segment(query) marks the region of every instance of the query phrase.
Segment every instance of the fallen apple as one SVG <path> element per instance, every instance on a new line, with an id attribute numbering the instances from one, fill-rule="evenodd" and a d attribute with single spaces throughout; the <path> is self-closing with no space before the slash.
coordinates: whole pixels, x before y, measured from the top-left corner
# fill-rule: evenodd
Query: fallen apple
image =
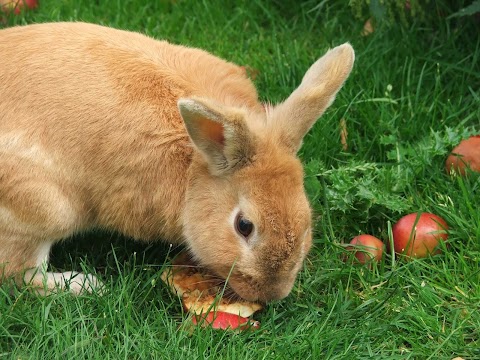
<path id="1" fill-rule="evenodd" d="M 251 319 L 252 315 L 263 307 L 261 304 L 247 301 L 234 296 L 223 294 L 223 286 L 217 277 L 211 274 L 206 270 L 196 265 L 187 252 L 179 254 L 172 262 L 173 266 L 168 268 L 161 274 L 161 278 L 171 291 L 181 297 L 183 306 L 186 311 L 193 314 L 192 321 L 194 325 L 208 326 L 209 325 L 216 329 L 235 329 L 242 330 L 259 328 L 259 322 Z"/>
<path id="2" fill-rule="evenodd" d="M 384 246 L 383 242 L 379 239 L 371 235 L 364 234 L 354 237 L 349 244 L 354 246 L 348 246 L 347 250 L 355 252 L 355 257 L 360 263 L 364 264 L 373 261 L 379 261 L 382 259 Z"/>
<path id="3" fill-rule="evenodd" d="M 402 254 L 416 258 L 422 258 L 432 254 L 441 252 L 437 247 L 440 241 L 445 241 L 448 236 L 447 232 L 448 226 L 445 220 L 436 215 L 429 213 L 413 213 L 403 217 L 393 226 L 392 230 L 394 249 L 397 254 Z"/>
<path id="4" fill-rule="evenodd" d="M 448 157 L 445 164 L 446 170 L 449 174 L 453 171 L 463 175 L 465 174 L 465 168 L 469 166 L 472 171 L 480 172 L 480 135 L 476 135 L 462 141 L 453 149 L 451 153 Z"/>
<path id="5" fill-rule="evenodd" d="M 225 330 L 229 329 L 233 330 L 237 330 L 258 329 L 260 326 L 259 322 L 248 318 L 233 314 L 225 312 L 216 311 L 211 311 L 204 314 L 195 314 L 192 318 L 192 323 L 195 325 L 199 325 L 205 327 L 210 326 L 214 329 L 218 329 Z"/>
<path id="6" fill-rule="evenodd" d="M 0 0 L 0 6 L 1 10 L 7 13 L 13 11 L 13 13 L 17 15 L 20 14 L 23 8 L 33 9 L 38 7 L 39 0 Z"/>

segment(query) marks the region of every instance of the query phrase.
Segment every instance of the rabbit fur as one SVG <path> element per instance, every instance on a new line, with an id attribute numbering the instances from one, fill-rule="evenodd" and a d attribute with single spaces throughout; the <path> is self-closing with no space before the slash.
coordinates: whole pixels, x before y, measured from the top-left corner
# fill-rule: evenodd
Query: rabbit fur
<path id="1" fill-rule="evenodd" d="M 311 245 L 311 210 L 304 191 L 302 166 L 296 155 L 304 136 L 331 103 L 351 71 L 355 53 L 348 43 L 329 51 L 310 67 L 297 89 L 283 103 L 266 107 L 260 102 L 255 88 L 243 68 L 218 58 L 202 50 L 175 45 L 139 34 L 86 23 L 48 23 L 7 28 L 0 31 L 0 238 L 1 278 L 11 277 L 45 294 L 62 287 L 75 293 L 101 286 L 96 276 L 73 272 L 51 273 L 46 269 L 50 248 L 55 243 L 73 234 L 99 228 L 118 232 L 142 241 L 165 241 L 186 246 L 197 261 L 218 276 L 224 278 L 238 295 L 249 300 L 266 301 L 287 297 Z M 238 232 L 244 219 L 254 226 L 246 237 Z"/>

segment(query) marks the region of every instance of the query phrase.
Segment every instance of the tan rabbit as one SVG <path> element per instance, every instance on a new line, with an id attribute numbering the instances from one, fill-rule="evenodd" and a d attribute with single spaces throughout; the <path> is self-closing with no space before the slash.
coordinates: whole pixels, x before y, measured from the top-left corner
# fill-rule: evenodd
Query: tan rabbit
<path id="1" fill-rule="evenodd" d="M 311 211 L 303 186 L 303 169 L 296 154 L 306 133 L 332 102 L 352 69 L 355 54 L 349 43 L 334 48 L 312 65 L 295 91 L 280 105 L 265 107 L 260 103 L 254 86 L 243 69 L 200 50 L 174 45 L 138 34 L 85 23 L 49 23 L 0 30 L 0 255 L 3 277 L 12 276 L 44 292 L 64 287 L 76 293 L 99 285 L 95 276 L 73 273 L 47 273 L 45 267 L 51 246 L 65 237 L 94 228 L 110 229 L 143 241 L 165 241 L 185 244 L 198 262 L 228 281 L 234 291 L 247 300 L 267 301 L 287 296 L 311 244 Z"/>

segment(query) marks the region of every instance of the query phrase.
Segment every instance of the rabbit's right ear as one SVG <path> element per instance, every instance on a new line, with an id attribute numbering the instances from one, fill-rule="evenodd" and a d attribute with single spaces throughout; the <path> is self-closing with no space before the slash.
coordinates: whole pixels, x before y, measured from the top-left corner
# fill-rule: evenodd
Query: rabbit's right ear
<path id="1" fill-rule="evenodd" d="M 210 172 L 214 175 L 221 175 L 239 168 L 251 160 L 254 152 L 254 144 L 253 137 L 246 124 L 243 113 L 208 101 L 204 99 L 193 98 L 191 99 L 180 99 L 178 102 L 178 108 L 186 126 L 187 131 L 196 148 L 201 152 L 208 164 Z"/>
<path id="2" fill-rule="evenodd" d="M 272 123 L 272 132 L 277 132 L 281 140 L 292 152 L 296 153 L 300 147 L 304 136 L 315 122 L 332 103 L 336 95 L 349 75 L 352 69 L 355 57 L 354 51 L 350 44 L 346 43 L 329 51 L 311 66 L 304 76 L 300 85 L 284 102 L 274 107 L 270 114 L 274 120 Z"/>

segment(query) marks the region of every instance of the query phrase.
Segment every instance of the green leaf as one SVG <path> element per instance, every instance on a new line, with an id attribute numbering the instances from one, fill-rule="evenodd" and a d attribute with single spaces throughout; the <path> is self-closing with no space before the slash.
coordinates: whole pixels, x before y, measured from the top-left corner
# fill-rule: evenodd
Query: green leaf
<path id="1" fill-rule="evenodd" d="M 475 0 L 468 6 L 459 10 L 459 11 L 446 18 L 448 19 L 458 17 L 470 16 L 480 12 L 480 0 Z"/>

